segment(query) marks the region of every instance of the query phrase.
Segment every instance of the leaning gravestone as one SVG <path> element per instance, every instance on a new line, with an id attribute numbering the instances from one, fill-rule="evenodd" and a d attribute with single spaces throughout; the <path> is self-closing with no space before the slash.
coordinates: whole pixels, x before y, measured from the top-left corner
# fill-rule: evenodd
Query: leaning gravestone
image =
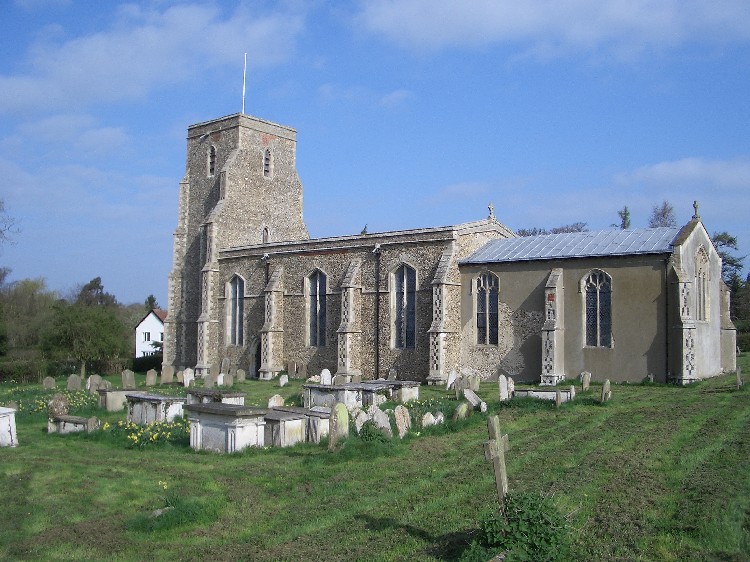
<path id="1" fill-rule="evenodd" d="M 281 395 L 277 394 L 273 396 L 268 400 L 268 408 L 272 408 L 285 406 L 284 405 L 284 399 Z"/>
<path id="2" fill-rule="evenodd" d="M 66 389 L 69 391 L 79 391 L 81 388 L 81 380 L 80 375 L 72 374 L 68 377 Z"/>
<path id="3" fill-rule="evenodd" d="M 464 389 L 463 393 L 468 402 L 472 405 L 473 408 L 478 408 L 482 412 L 487 412 L 487 406 L 485 402 L 481 400 L 481 399 L 473 390 L 469 389 Z"/>
<path id="4" fill-rule="evenodd" d="M 612 395 L 612 393 L 610 389 L 610 382 L 608 378 L 604 383 L 602 387 L 601 400 L 602 404 L 610 400 Z"/>
<path id="5" fill-rule="evenodd" d="M 55 378 L 49 376 L 44 378 L 43 383 L 43 388 L 46 389 L 52 389 L 56 388 Z"/>
<path id="6" fill-rule="evenodd" d="M 464 419 L 468 417 L 471 410 L 468 402 L 461 402 L 457 407 L 453 415 L 453 420 L 455 421 Z"/>
<path id="7" fill-rule="evenodd" d="M 122 389 L 132 389 L 136 387 L 135 382 L 134 372 L 128 369 L 123 371 L 121 376 L 122 380 Z"/>
<path id="8" fill-rule="evenodd" d="M 367 411 L 368 417 L 372 420 L 376 427 L 390 439 L 393 437 L 392 429 L 390 424 L 390 420 L 387 414 L 378 408 L 375 404 L 371 404 Z"/>
<path id="9" fill-rule="evenodd" d="M 236 374 L 236 379 L 238 383 L 243 382 L 246 380 L 246 372 L 242 369 L 237 369 Z"/>
<path id="10" fill-rule="evenodd" d="M 279 376 L 279 386 L 282 387 L 286 386 L 287 383 L 288 385 L 289 376 L 286 374 Z"/>
<path id="11" fill-rule="evenodd" d="M 499 395 L 500 401 L 506 401 L 509 399 L 508 384 L 507 377 L 503 374 L 499 374 L 498 379 Z"/>
<path id="12" fill-rule="evenodd" d="M 455 370 L 452 370 L 449 374 L 446 385 L 446 389 L 451 389 L 456 382 L 458 375 Z"/>
<path id="13" fill-rule="evenodd" d="M 146 374 L 146 386 L 155 386 L 157 377 L 157 373 L 154 369 L 150 369 Z"/>
<path id="14" fill-rule="evenodd" d="M 504 506 L 506 497 L 508 492 L 508 483 L 506 466 L 505 461 L 505 454 L 509 449 L 509 442 L 507 434 L 503 435 L 500 429 L 498 416 L 492 416 L 487 419 L 488 425 L 489 440 L 484 445 L 486 461 L 487 460 L 493 463 L 493 470 L 495 478 L 498 500 L 501 507 Z"/>
<path id="15" fill-rule="evenodd" d="M 320 374 L 320 384 L 330 386 L 332 383 L 332 378 L 331 373 L 329 369 L 323 369 Z"/>
<path id="16" fill-rule="evenodd" d="M 174 367 L 171 365 L 167 365 L 162 367 L 161 377 L 160 384 L 172 384 L 174 376 Z"/>
<path id="17" fill-rule="evenodd" d="M 64 395 L 60 393 L 56 393 L 48 403 L 48 418 L 53 419 L 62 416 L 67 415 L 69 411 L 69 406 L 68 401 Z"/>
<path id="18" fill-rule="evenodd" d="M 220 373 L 224 374 L 228 374 L 230 366 L 230 362 L 229 358 L 226 357 L 222 359 L 222 360 L 220 368 Z"/>
<path id="19" fill-rule="evenodd" d="M 407 408 L 402 405 L 397 405 L 394 411 L 395 420 L 398 434 L 400 439 L 403 439 L 408 432 L 411 427 L 411 420 L 409 412 Z"/>
<path id="20" fill-rule="evenodd" d="M 339 402 L 335 404 L 331 411 L 329 423 L 329 442 L 328 444 L 329 450 L 333 450 L 341 440 L 346 439 L 349 434 L 349 415 L 345 404 Z"/>

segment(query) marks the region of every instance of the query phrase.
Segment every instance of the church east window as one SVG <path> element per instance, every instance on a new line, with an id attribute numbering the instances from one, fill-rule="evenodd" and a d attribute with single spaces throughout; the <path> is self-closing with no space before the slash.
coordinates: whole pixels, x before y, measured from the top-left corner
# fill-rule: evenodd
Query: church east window
<path id="1" fill-rule="evenodd" d="M 393 329 L 393 344 L 395 348 L 416 348 L 416 338 L 416 270 L 405 264 L 397 269 L 393 275 L 394 318 Z"/>
<path id="2" fill-rule="evenodd" d="M 499 294 L 498 290 L 499 282 L 497 276 L 487 273 L 479 276 L 476 280 L 476 315 L 477 344 L 494 345 L 498 345 L 498 312 Z"/>
<path id="3" fill-rule="evenodd" d="M 309 330 L 309 345 L 319 347 L 325 346 L 326 342 L 325 329 L 326 331 L 326 289 L 327 279 L 325 274 L 321 270 L 317 270 L 308 278 Z"/>
<path id="4" fill-rule="evenodd" d="M 596 269 L 590 272 L 582 281 L 582 291 L 585 297 L 585 321 L 586 347 L 612 347 L 612 334 L 611 329 L 612 321 L 611 300 L 612 284 L 611 277 L 603 271 Z"/>
<path id="5" fill-rule="evenodd" d="M 216 159 L 216 150 L 215 146 L 209 146 L 208 165 L 208 175 L 211 176 L 215 175 Z"/>
<path id="6" fill-rule="evenodd" d="M 268 178 L 272 177 L 273 168 L 272 155 L 270 149 L 265 149 L 263 159 L 263 173 L 264 177 Z"/>
<path id="7" fill-rule="evenodd" d="M 244 345 L 244 280 L 236 274 L 229 283 L 229 323 L 229 343 L 232 345 Z"/>
<path id="8" fill-rule="evenodd" d="M 701 321 L 707 321 L 709 317 L 709 259 L 705 248 L 701 246 L 696 255 L 696 264 L 695 268 L 696 274 L 695 288 L 696 298 L 696 320 Z"/>

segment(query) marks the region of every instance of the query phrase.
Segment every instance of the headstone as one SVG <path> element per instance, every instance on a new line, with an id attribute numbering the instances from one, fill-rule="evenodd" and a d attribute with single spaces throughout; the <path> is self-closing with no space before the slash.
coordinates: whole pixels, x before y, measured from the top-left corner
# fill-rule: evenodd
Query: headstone
<path id="1" fill-rule="evenodd" d="M 481 412 L 487 412 L 487 406 L 485 402 L 481 400 L 481 399 L 473 390 L 469 389 L 464 389 L 463 394 L 466 399 L 471 405 L 475 409 L 480 409 Z"/>
<path id="2" fill-rule="evenodd" d="M 589 388 L 591 380 L 591 373 L 586 371 L 581 373 L 582 391 L 586 391 L 590 389 Z"/>
<path id="3" fill-rule="evenodd" d="M 136 387 L 135 383 L 135 379 L 134 372 L 128 369 L 122 371 L 122 389 L 132 389 Z"/>
<path id="4" fill-rule="evenodd" d="M 243 382 L 245 382 L 246 378 L 246 372 L 242 369 L 237 369 L 236 374 L 236 380 L 238 383 Z"/>
<path id="5" fill-rule="evenodd" d="M 741 368 L 740 366 L 736 366 L 736 386 L 737 390 L 741 390 L 740 389 L 743 385 L 743 380 L 741 374 Z"/>
<path id="6" fill-rule="evenodd" d="M 189 387 L 194 381 L 194 373 L 193 369 L 189 368 L 188 368 L 183 371 L 183 383 L 184 387 Z"/>
<path id="7" fill-rule="evenodd" d="M 508 382 L 506 376 L 501 373 L 498 377 L 499 397 L 501 401 L 506 401 L 509 399 L 508 386 Z"/>
<path id="8" fill-rule="evenodd" d="M 332 384 L 332 380 L 331 373 L 328 369 L 323 369 L 320 374 L 320 384 L 329 386 Z"/>
<path id="9" fill-rule="evenodd" d="M 54 389 L 56 386 L 55 379 L 49 376 L 44 378 L 43 383 L 43 388 L 46 389 Z"/>
<path id="10" fill-rule="evenodd" d="M 61 416 L 67 415 L 69 411 L 69 406 L 67 398 L 61 393 L 56 393 L 53 397 L 48 403 L 48 417 L 51 419 Z"/>
<path id="11" fill-rule="evenodd" d="M 503 507 L 508 491 L 508 482 L 505 461 L 505 453 L 509 448 L 508 436 L 501 433 L 499 425 L 499 418 L 496 416 L 490 416 L 487 421 L 488 425 L 489 440 L 484 444 L 486 461 L 492 461 L 499 504 Z"/>
<path id="12" fill-rule="evenodd" d="M 334 385 L 338 385 L 345 384 L 350 381 L 348 381 L 348 376 L 346 375 L 333 375 L 332 380 L 332 384 Z"/>
<path id="13" fill-rule="evenodd" d="M 345 404 L 339 402 L 335 404 L 331 410 L 329 425 L 329 450 L 335 449 L 339 442 L 348 437 L 349 433 L 349 415 Z"/>
<path id="14" fill-rule="evenodd" d="M 181 370 L 176 372 L 176 379 L 179 384 L 184 384 L 184 372 Z"/>
<path id="15" fill-rule="evenodd" d="M 608 378 L 604 383 L 602 387 L 601 398 L 601 402 L 604 403 L 610 400 L 611 398 L 610 382 Z"/>
<path id="16" fill-rule="evenodd" d="M 15 417 L 16 409 L 14 408 L 0 407 L 0 447 L 16 447 L 18 443 L 16 428 Z"/>
<path id="17" fill-rule="evenodd" d="M 442 411 L 438 411 L 434 416 L 436 426 L 438 424 L 443 424 L 445 420 L 444 415 Z"/>
<path id="18" fill-rule="evenodd" d="M 227 387 L 232 387 L 234 384 L 234 377 L 231 375 L 226 375 L 224 379 L 224 386 Z"/>
<path id="19" fill-rule="evenodd" d="M 458 372 L 457 374 L 455 370 L 452 370 L 449 374 L 447 381 L 446 387 L 447 389 L 451 389 L 454 385 L 458 377 Z"/>
<path id="20" fill-rule="evenodd" d="M 268 400 L 268 408 L 271 408 L 284 406 L 284 399 L 281 395 L 277 394 L 273 396 Z"/>
<path id="21" fill-rule="evenodd" d="M 93 393 L 96 393 L 98 389 L 98 385 L 102 380 L 101 376 L 97 374 L 93 374 L 86 379 L 86 390 Z M 93 387 L 93 392 L 91 391 Z"/>
<path id="22" fill-rule="evenodd" d="M 653 373 L 649 373 L 647 377 L 648 382 L 650 383 L 654 383 L 655 379 Z"/>
<path id="23" fill-rule="evenodd" d="M 377 428 L 381 431 L 390 439 L 393 437 L 393 434 L 388 415 L 377 407 L 377 406 L 373 404 L 367 409 L 368 416 L 373 422 Z"/>
<path id="24" fill-rule="evenodd" d="M 69 391 L 80 391 L 81 387 L 81 379 L 79 375 L 75 374 L 71 374 L 68 378 L 66 388 Z"/>
<path id="25" fill-rule="evenodd" d="M 156 384 L 157 374 L 156 370 L 152 369 L 150 369 L 146 374 L 146 386 L 153 386 Z"/>
<path id="26" fill-rule="evenodd" d="M 515 393 L 515 388 L 514 381 L 512 377 L 508 376 L 507 379 L 508 392 L 509 398 L 513 398 Z"/>
<path id="27" fill-rule="evenodd" d="M 407 408 L 402 405 L 397 405 L 394 411 L 395 420 L 398 434 L 400 439 L 403 439 L 406 434 L 407 434 L 411 427 L 411 420 L 409 412 Z"/>
<path id="28" fill-rule="evenodd" d="M 307 377 L 307 365 L 305 364 L 297 364 L 297 378 L 306 379 Z"/>
<path id="29" fill-rule="evenodd" d="M 435 418 L 432 413 L 428 412 L 423 415 L 421 422 L 421 426 L 424 428 L 429 427 L 433 425 L 435 425 Z"/>
<path id="30" fill-rule="evenodd" d="M 468 402 L 461 402 L 457 407 L 453 415 L 453 419 L 454 421 L 466 419 L 471 411 L 470 406 Z"/>
<path id="31" fill-rule="evenodd" d="M 477 392 L 479 391 L 480 383 L 481 380 L 478 374 L 473 374 L 471 375 L 470 375 L 468 380 L 469 384 L 469 387 L 472 391 Z"/>
<path id="32" fill-rule="evenodd" d="M 294 361 L 286 361 L 285 364 L 285 370 L 288 376 L 291 377 L 295 377 L 297 373 L 296 364 Z"/>
<path id="33" fill-rule="evenodd" d="M 111 382 L 107 380 L 102 380 L 98 386 L 99 391 L 100 390 L 104 389 L 106 390 L 110 390 L 114 387 L 113 386 Z"/>
<path id="34" fill-rule="evenodd" d="M 453 386 L 455 393 L 456 400 L 462 399 L 463 395 L 463 390 L 468 387 L 467 378 L 463 375 L 459 375 L 455 382 Z"/>
<path id="35" fill-rule="evenodd" d="M 226 375 L 223 372 L 218 374 L 215 378 L 215 384 L 218 386 L 223 386 L 225 383 L 225 379 Z"/>
<path id="36" fill-rule="evenodd" d="M 562 403 L 562 394 L 560 390 L 561 389 L 556 389 L 555 402 L 556 407 L 560 407 Z"/>
<path id="37" fill-rule="evenodd" d="M 362 375 L 360 374 L 355 374 L 351 375 L 351 382 L 354 383 L 361 383 L 362 381 Z"/>
<path id="38" fill-rule="evenodd" d="M 307 382 L 315 384 L 319 384 L 321 383 L 321 379 L 320 375 L 315 375 L 306 379 L 306 383 Z"/>
<path id="39" fill-rule="evenodd" d="M 212 363 L 209 367 L 209 375 L 213 375 L 215 378 L 221 372 L 219 363 Z"/>
<path id="40" fill-rule="evenodd" d="M 576 386 L 572 385 L 570 387 L 570 395 L 569 400 L 574 400 L 576 393 L 575 387 Z"/>
<path id="41" fill-rule="evenodd" d="M 162 367 L 161 377 L 160 384 L 172 384 L 174 379 L 174 367 L 171 365 L 167 365 Z"/>
<path id="42" fill-rule="evenodd" d="M 222 360 L 220 368 L 220 374 L 228 374 L 230 366 L 230 361 L 228 357 L 224 357 Z"/>
<path id="43" fill-rule="evenodd" d="M 355 428 L 358 434 L 360 433 L 363 426 L 365 422 L 369 420 L 367 413 L 359 409 L 359 412 L 354 416 L 354 420 Z"/>
<path id="44" fill-rule="evenodd" d="M 231 365 L 229 370 L 227 374 L 231 376 L 236 380 L 237 369 L 235 365 Z"/>
<path id="45" fill-rule="evenodd" d="M 388 372 L 388 376 L 387 380 L 389 380 L 393 381 L 397 380 L 397 369 L 392 367 L 393 368 L 390 368 Z"/>
<path id="46" fill-rule="evenodd" d="M 289 376 L 286 374 L 279 376 L 279 386 L 282 387 L 286 386 L 287 385 L 289 380 Z"/>
<path id="47" fill-rule="evenodd" d="M 216 376 L 209 374 L 208 376 L 204 378 L 204 388 L 208 389 L 212 388 L 216 385 L 217 379 L 216 381 Z"/>

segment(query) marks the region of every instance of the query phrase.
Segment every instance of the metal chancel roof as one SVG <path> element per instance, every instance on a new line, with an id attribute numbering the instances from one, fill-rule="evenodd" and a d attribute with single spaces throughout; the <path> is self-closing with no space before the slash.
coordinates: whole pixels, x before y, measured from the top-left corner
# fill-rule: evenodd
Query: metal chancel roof
<path id="1" fill-rule="evenodd" d="M 664 253 L 671 252 L 673 241 L 679 232 L 679 228 L 663 227 L 655 228 L 621 230 L 617 229 L 598 231 L 567 233 L 493 240 L 489 242 L 470 256 L 459 262 L 463 264 L 491 263 L 590 257 Z"/>

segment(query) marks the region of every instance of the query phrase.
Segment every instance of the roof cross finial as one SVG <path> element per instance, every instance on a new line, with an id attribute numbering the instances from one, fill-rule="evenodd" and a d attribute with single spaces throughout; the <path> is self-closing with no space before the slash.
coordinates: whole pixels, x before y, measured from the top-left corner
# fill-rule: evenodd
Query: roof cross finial
<path id="1" fill-rule="evenodd" d="M 700 219 L 699 208 L 699 204 L 697 200 L 693 203 L 694 210 L 694 214 L 692 218 L 693 219 L 701 220 Z"/>
<path id="2" fill-rule="evenodd" d="M 493 219 L 495 219 L 494 210 L 494 206 L 492 202 L 491 202 L 488 204 L 489 216 L 488 218 Z"/>

